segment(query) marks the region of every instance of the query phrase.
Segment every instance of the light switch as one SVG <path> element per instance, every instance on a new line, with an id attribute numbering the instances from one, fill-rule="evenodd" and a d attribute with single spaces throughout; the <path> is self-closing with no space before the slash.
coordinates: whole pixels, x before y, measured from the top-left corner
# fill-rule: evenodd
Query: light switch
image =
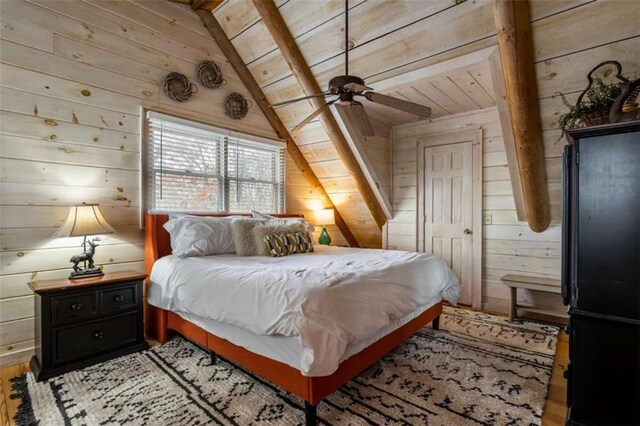
<path id="1" fill-rule="evenodd" d="M 491 225 L 492 223 L 492 214 L 488 213 L 484 213 L 483 216 L 483 224 L 487 225 Z"/>

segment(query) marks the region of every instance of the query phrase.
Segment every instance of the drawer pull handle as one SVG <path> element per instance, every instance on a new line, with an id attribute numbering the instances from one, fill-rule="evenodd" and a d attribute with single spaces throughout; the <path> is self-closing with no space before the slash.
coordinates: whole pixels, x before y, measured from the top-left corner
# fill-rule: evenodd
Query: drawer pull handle
<path id="1" fill-rule="evenodd" d="M 82 305 L 79 303 L 74 303 L 71 305 L 71 309 L 75 311 L 78 311 L 82 309 Z"/>
<path id="2" fill-rule="evenodd" d="M 120 295 L 117 295 L 113 297 L 113 301 L 116 303 L 120 303 L 124 302 L 124 296 Z"/>
<path id="3" fill-rule="evenodd" d="M 97 340 L 102 340 L 104 336 L 104 335 L 103 331 L 99 330 L 93 333 L 93 337 Z"/>

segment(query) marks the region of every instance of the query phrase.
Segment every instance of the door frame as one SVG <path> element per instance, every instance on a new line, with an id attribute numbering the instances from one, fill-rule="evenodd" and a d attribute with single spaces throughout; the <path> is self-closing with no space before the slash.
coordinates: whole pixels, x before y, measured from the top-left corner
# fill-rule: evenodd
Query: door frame
<path id="1" fill-rule="evenodd" d="M 472 190 L 473 194 L 472 209 L 472 272 L 471 277 L 472 307 L 480 310 L 482 302 L 482 222 L 483 178 L 483 140 L 481 127 L 477 127 L 471 130 L 465 129 L 421 135 L 417 141 L 418 160 L 417 164 L 417 216 L 418 232 L 416 238 L 416 246 L 420 252 L 424 252 L 425 245 L 424 236 L 425 227 L 424 196 L 425 184 L 424 180 L 425 158 L 424 154 L 425 148 L 468 142 L 472 142 Z"/>

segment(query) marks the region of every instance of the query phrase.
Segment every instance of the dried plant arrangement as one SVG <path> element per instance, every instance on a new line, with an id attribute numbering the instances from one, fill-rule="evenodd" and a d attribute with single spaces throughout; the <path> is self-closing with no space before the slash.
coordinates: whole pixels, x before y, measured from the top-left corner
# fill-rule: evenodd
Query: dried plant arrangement
<path id="1" fill-rule="evenodd" d="M 617 83 L 605 84 L 602 79 L 598 77 L 594 77 L 592 83 L 580 96 L 575 105 L 570 104 L 563 93 L 558 93 L 563 103 L 569 110 L 569 112 L 561 116 L 559 122 L 559 126 L 562 130 L 561 139 L 567 130 L 572 128 L 605 124 L 609 122 L 609 112 L 614 102 L 620 94 L 621 90 Z"/>

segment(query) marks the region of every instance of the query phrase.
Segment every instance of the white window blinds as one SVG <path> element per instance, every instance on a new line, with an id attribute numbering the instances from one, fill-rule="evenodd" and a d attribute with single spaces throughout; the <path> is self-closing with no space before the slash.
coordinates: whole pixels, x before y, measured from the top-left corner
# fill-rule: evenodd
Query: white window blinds
<path id="1" fill-rule="evenodd" d="M 261 139 L 149 111 L 146 115 L 146 202 L 148 211 L 229 212 L 244 213 L 253 209 L 265 212 L 284 212 L 285 186 L 284 143 Z"/>

